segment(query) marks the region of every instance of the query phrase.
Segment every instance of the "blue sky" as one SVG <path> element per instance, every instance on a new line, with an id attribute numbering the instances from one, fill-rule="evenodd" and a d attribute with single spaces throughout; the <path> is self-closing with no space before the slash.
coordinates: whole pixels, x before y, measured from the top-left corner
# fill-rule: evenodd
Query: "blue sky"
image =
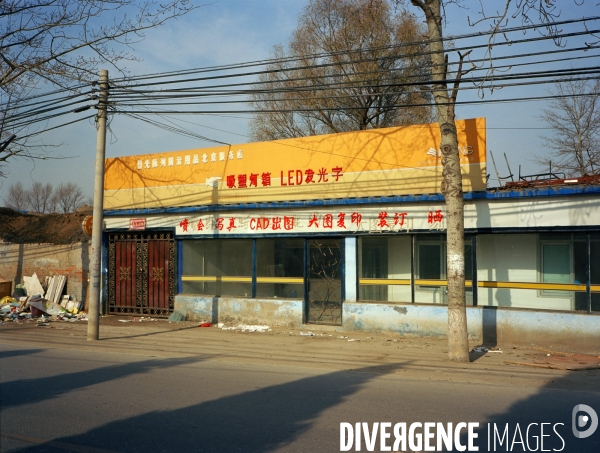
<path id="1" fill-rule="evenodd" d="M 307 0 L 221 0 L 206 5 L 187 16 L 148 33 L 147 39 L 135 46 L 135 54 L 143 61 L 127 65 L 132 76 L 168 71 L 259 60 L 270 58 L 273 45 L 286 43 L 296 25 L 297 19 Z M 534 153 L 543 154 L 541 135 L 549 132 L 542 129 L 546 126 L 538 117 L 545 106 L 543 102 L 489 104 L 457 108 L 458 118 L 487 117 L 487 148 L 493 150 L 501 177 L 508 173 L 502 154 L 507 153 L 513 173 L 517 174 L 519 163 L 524 174 L 541 170 L 531 160 Z M 93 186 L 96 133 L 94 125 L 89 122 L 82 122 L 47 133 L 43 138 L 46 143 L 61 144 L 52 152 L 69 159 L 37 161 L 14 160 L 8 164 L 8 177 L 0 180 L 0 199 L 5 196 L 10 185 L 19 180 L 26 188 L 36 181 L 55 185 L 69 181 L 79 184 L 87 195 L 92 195 Z M 212 143 L 176 135 L 117 114 L 111 119 L 106 151 L 106 157 L 207 147 Z M 243 143 L 248 141 L 248 119 L 239 114 L 234 117 L 197 115 L 182 117 L 185 127 L 205 136 L 229 143 Z M 479 0 L 466 0 L 463 4 L 471 9 L 467 10 L 451 5 L 447 10 L 449 22 L 445 31 L 446 35 L 458 35 L 472 32 L 465 16 L 475 16 Z M 560 18 L 575 18 L 598 15 L 596 1 L 586 0 L 584 7 L 574 7 L 572 0 L 562 0 L 558 2 L 566 8 Z M 517 97 L 535 92 L 543 93 L 548 86 L 512 90 L 508 93 L 486 93 L 486 100 L 498 97 Z M 460 93 L 459 101 L 477 96 L 475 92 Z M 511 48 L 497 48 L 495 55 L 511 52 Z M 488 152 L 488 173 L 495 175 Z M 486 0 L 486 4 L 497 3 L 499 7 L 503 0 Z M 545 45 L 536 44 L 532 48 L 536 50 Z M 109 76 L 118 76 L 112 70 Z"/>

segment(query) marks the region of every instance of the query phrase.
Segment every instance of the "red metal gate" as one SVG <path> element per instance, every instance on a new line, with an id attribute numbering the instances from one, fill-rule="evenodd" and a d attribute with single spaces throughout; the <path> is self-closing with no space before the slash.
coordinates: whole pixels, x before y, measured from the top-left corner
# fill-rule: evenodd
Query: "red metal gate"
<path id="1" fill-rule="evenodd" d="M 108 312 L 114 314 L 136 314 L 160 316 L 168 316 L 173 310 L 175 279 L 175 244 L 171 233 L 156 233 L 113 233 L 109 234 L 108 253 Z"/>

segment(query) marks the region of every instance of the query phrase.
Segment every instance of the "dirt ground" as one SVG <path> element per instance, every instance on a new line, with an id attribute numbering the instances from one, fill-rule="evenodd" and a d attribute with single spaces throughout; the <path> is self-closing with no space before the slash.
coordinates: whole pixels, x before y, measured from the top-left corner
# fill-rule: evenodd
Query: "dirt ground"
<path id="1" fill-rule="evenodd" d="M 21 213 L 5 207 L 0 207 L 0 241 L 18 244 L 35 243 L 67 244 L 77 242 L 86 242 L 91 238 L 82 231 L 82 223 L 84 218 L 92 213 L 92 207 L 84 206 L 74 213 L 70 214 L 54 214 Z"/>
<path id="2" fill-rule="evenodd" d="M 450 363 L 447 358 L 447 344 L 445 339 L 404 337 L 398 334 L 347 332 L 333 326 L 307 325 L 300 328 L 272 327 L 262 332 L 244 331 L 233 324 L 223 329 L 216 326 L 200 327 L 202 323 L 186 321 L 170 323 L 165 319 L 109 315 L 100 318 L 100 341 L 87 341 L 87 321 L 58 321 L 41 323 L 37 320 L 16 323 L 8 322 L 0 324 L 0 341 L 39 344 L 53 348 L 125 351 L 136 354 L 170 357 L 207 354 L 216 359 L 263 363 L 267 362 L 291 366 L 300 363 L 338 369 L 352 369 L 358 365 L 371 366 L 389 363 L 404 363 L 406 370 L 420 371 L 430 378 L 433 371 L 437 379 L 456 379 L 459 375 L 466 380 L 485 381 L 491 372 L 501 380 L 541 379 L 548 385 L 559 376 L 575 373 L 588 379 L 590 384 L 596 386 L 600 375 L 600 357 L 561 353 L 524 346 L 504 346 L 494 351 L 471 351 L 471 364 Z M 480 345 L 472 342 L 471 350 Z"/>

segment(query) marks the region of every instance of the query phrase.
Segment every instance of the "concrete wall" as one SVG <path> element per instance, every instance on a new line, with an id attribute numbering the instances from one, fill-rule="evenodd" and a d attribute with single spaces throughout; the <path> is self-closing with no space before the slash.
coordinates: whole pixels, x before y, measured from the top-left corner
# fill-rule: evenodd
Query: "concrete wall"
<path id="1" fill-rule="evenodd" d="M 469 338 L 473 341 L 489 346 L 523 345 L 561 351 L 572 351 L 597 355 L 600 351 L 600 315 L 558 312 L 543 312 L 531 310 L 505 309 L 493 307 L 468 307 L 467 312 Z M 175 300 L 175 311 L 185 314 L 187 320 L 252 324 L 265 324 L 273 326 L 301 326 L 303 318 L 303 300 L 275 299 L 215 298 L 198 295 L 176 295 Z M 447 333 L 447 307 L 438 305 L 392 304 L 379 303 L 343 302 L 343 331 L 387 332 L 416 337 L 445 337 Z"/>
<path id="2" fill-rule="evenodd" d="M 546 312 L 530 310 L 500 309 L 493 307 L 467 307 L 468 332 L 470 339 L 489 346 L 516 345 L 536 346 L 541 348 L 564 351 L 573 351 L 592 354 L 600 354 L 600 314 L 588 314 L 557 312 Z M 349 302 L 344 302 L 343 307 L 343 330 L 353 331 L 394 332 L 402 335 L 442 337 L 447 336 L 447 308 L 442 306 Z"/>
<path id="3" fill-rule="evenodd" d="M 0 243 L 0 280 L 13 281 L 13 288 L 18 284 L 23 284 L 22 277 L 36 274 L 42 284 L 46 276 L 62 275 L 67 276 L 66 287 L 63 293 L 71 295 L 78 301 L 85 301 L 89 269 L 89 259 L 91 251 L 90 242 L 60 245 L 48 244 L 20 244 Z"/>
<path id="4" fill-rule="evenodd" d="M 174 310 L 186 315 L 186 320 L 197 321 L 209 321 L 213 323 L 224 322 L 278 326 L 301 326 L 303 319 L 303 301 L 287 299 L 254 299 L 219 297 L 210 297 L 199 295 L 177 295 L 175 299 Z"/>

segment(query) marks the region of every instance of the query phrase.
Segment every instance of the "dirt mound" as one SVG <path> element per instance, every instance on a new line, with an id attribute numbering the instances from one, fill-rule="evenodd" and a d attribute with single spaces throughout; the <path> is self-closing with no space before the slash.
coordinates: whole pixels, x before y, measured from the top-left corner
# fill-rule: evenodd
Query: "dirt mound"
<path id="1" fill-rule="evenodd" d="M 85 206 L 75 213 L 67 214 L 51 214 L 21 213 L 5 207 L 0 207 L 0 241 L 19 244 L 32 243 L 41 243 L 64 244 L 78 242 L 86 242 L 91 238 L 82 231 L 82 223 L 84 218 L 92 213 L 92 207 Z"/>

